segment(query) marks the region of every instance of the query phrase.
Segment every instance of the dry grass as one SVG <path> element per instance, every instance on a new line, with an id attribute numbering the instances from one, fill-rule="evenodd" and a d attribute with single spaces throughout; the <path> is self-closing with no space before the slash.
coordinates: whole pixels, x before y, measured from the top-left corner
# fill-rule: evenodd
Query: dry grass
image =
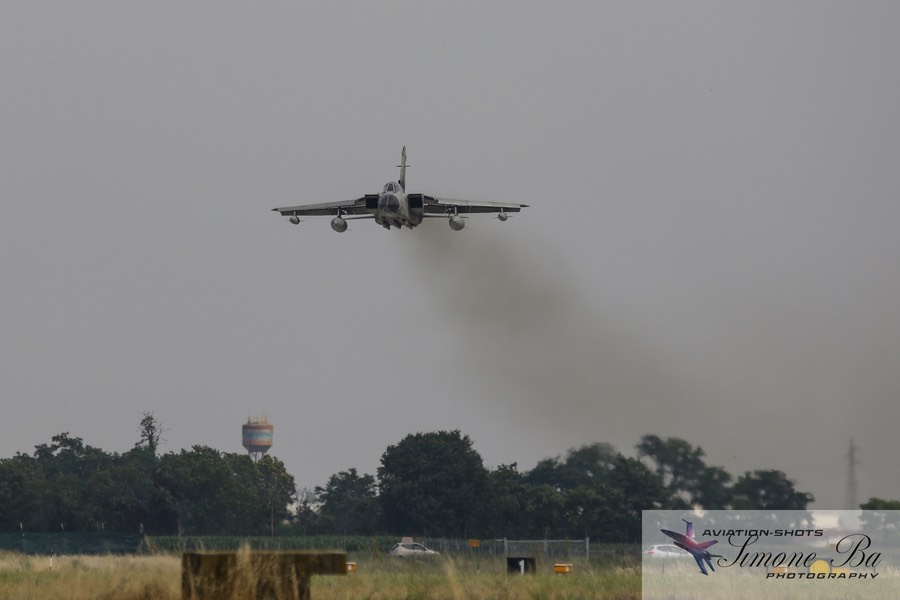
<path id="1" fill-rule="evenodd" d="M 570 600 L 590 599 L 635 600 L 641 597 L 640 575 L 631 570 L 614 567 L 596 567 L 584 562 L 576 564 L 576 572 L 570 575 L 553 575 L 551 565 L 539 565 L 539 574 L 532 576 L 510 576 L 505 573 L 505 562 L 501 559 L 478 560 L 443 558 L 430 561 L 412 561 L 367 554 L 349 557 L 357 562 L 359 572 L 345 576 L 324 576 L 312 578 L 312 598 L 316 600 Z M 0 555 L 0 598 L 14 598 L 18 600 L 172 600 L 181 598 L 181 568 L 180 555 L 128 556 L 87 556 L 55 557 L 51 568 L 49 558 L 5 553 Z"/>
<path id="2" fill-rule="evenodd" d="M 575 562 L 575 572 L 570 575 L 554 575 L 550 564 L 538 564 L 538 574 L 533 576 L 506 575 L 504 559 L 442 558 L 429 561 L 395 559 L 384 555 L 367 553 L 349 556 L 358 564 L 358 572 L 345 576 L 316 576 L 312 582 L 312 597 L 316 600 L 634 600 L 641 598 L 641 568 L 623 559 L 617 563 Z M 21 600 L 173 600 L 181 598 L 181 557 L 170 554 L 139 556 L 75 556 L 55 557 L 51 566 L 49 557 L 36 557 L 13 553 L 0 553 L 0 598 Z M 884 568 L 875 582 L 777 582 L 719 572 L 709 577 L 701 577 L 692 569 L 670 570 L 663 573 L 647 573 L 645 597 L 666 600 L 686 598 L 758 599 L 837 598 L 844 600 L 898 597 L 900 572 Z"/>
<path id="3" fill-rule="evenodd" d="M 552 573 L 552 565 L 539 565 L 537 575 L 523 576 L 506 574 L 505 559 L 475 560 L 444 558 L 436 561 L 377 560 L 367 564 L 360 562 L 358 573 L 345 577 L 322 577 L 313 581 L 313 598 L 317 600 L 352 600 L 360 599 L 383 600 L 563 600 L 596 599 L 633 600 L 640 599 L 640 575 L 614 568 L 597 569 L 584 562 L 576 564 L 574 573 L 570 575 L 556 575 Z"/>
<path id="4" fill-rule="evenodd" d="M 550 564 L 538 564 L 538 574 L 533 576 L 506 575 L 504 559 L 447 558 L 426 561 L 396 559 L 380 554 L 357 554 L 349 557 L 357 562 L 358 572 L 345 576 L 316 576 L 312 582 L 312 597 L 316 600 L 634 600 L 641 598 L 641 568 L 626 562 L 601 564 L 575 561 L 575 572 L 570 575 L 554 575 Z M 138 556 L 68 556 L 55 558 L 30 556 L 14 553 L 0 553 L 0 598 L 23 600 L 173 600 L 181 598 L 181 557 L 169 554 Z M 677 600 L 684 598 L 760 599 L 835 598 L 846 600 L 899 597 L 900 571 L 882 568 L 876 581 L 839 581 L 777 582 L 750 575 L 719 572 L 709 577 L 701 577 L 691 567 L 656 573 L 650 570 L 644 591 L 648 599 Z"/>
<path id="5" fill-rule="evenodd" d="M 859 600 L 900 598 L 900 573 L 891 568 L 880 568 L 876 579 L 831 580 L 783 579 L 766 578 L 766 569 L 720 569 L 705 578 L 690 563 L 667 569 L 665 573 L 656 567 L 644 571 L 643 589 L 644 597 L 650 600 L 691 600 L 697 598 L 711 600 Z M 860 570 L 856 575 L 871 574 L 871 570 Z"/>
<path id="6" fill-rule="evenodd" d="M 52 558 L 45 556 L 29 556 L 4 552 L 0 557 L 0 598 L 12 598 L 20 600 L 163 600 L 180 598 L 180 557 L 163 555 L 151 556 L 60 556 Z"/>

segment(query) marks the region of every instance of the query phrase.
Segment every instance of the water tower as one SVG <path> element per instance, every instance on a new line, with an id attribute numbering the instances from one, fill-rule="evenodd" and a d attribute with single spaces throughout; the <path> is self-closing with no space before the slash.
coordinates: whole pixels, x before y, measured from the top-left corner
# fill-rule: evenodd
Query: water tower
<path id="1" fill-rule="evenodd" d="M 255 462 L 271 448 L 273 437 L 273 425 L 269 424 L 266 416 L 259 417 L 248 417 L 247 423 L 242 426 L 242 437 L 243 447 L 247 450 L 250 455 L 251 459 Z"/>

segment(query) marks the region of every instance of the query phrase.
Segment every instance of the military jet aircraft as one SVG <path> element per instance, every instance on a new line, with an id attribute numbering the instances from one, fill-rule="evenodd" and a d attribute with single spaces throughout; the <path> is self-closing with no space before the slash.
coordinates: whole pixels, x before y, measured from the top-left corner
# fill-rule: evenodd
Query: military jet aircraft
<path id="1" fill-rule="evenodd" d="M 292 224 L 299 224 L 301 216 L 332 216 L 331 228 L 340 234 L 348 229 L 347 221 L 358 219 L 374 219 L 376 223 L 388 229 L 406 227 L 411 229 L 422 223 L 425 218 L 446 218 L 451 229 L 458 231 L 465 227 L 464 215 L 475 213 L 495 213 L 499 221 L 506 221 L 511 213 L 518 212 L 529 205 L 513 203 L 455 200 L 431 196 L 419 193 L 406 193 L 406 147 L 402 148 L 399 180 L 388 182 L 379 194 L 368 194 L 354 200 L 329 202 L 272 209 L 287 217 Z"/>
<path id="2" fill-rule="evenodd" d="M 686 520 L 682 519 L 686 524 L 686 532 L 683 534 L 664 529 L 659 530 L 664 534 L 673 539 L 676 546 L 688 552 L 693 556 L 703 575 L 708 575 L 706 568 L 703 564 L 704 560 L 711 570 L 715 571 L 711 561 L 712 557 L 720 557 L 720 555 L 711 554 L 707 549 L 711 546 L 717 543 L 717 540 L 711 540 L 703 542 L 697 542 L 694 538 L 694 532 L 693 523 Z"/>

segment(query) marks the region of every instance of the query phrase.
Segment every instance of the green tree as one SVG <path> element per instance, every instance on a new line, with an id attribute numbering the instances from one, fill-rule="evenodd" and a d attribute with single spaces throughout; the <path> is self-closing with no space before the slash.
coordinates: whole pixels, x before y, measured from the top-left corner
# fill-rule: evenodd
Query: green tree
<path id="1" fill-rule="evenodd" d="M 527 483 L 539 485 L 544 484 L 550 485 L 560 490 L 570 490 L 582 486 L 592 487 L 603 482 L 619 454 L 611 445 L 604 443 L 596 443 L 569 449 L 564 460 L 558 457 L 541 460 L 524 478 Z"/>
<path id="2" fill-rule="evenodd" d="M 517 463 L 507 465 L 501 465 L 488 473 L 486 485 L 485 501 L 479 507 L 479 523 L 480 535 L 495 537 L 506 537 L 515 536 L 524 517 L 526 485 L 523 475 L 517 471 Z"/>
<path id="3" fill-rule="evenodd" d="M 638 459 L 618 456 L 609 475 L 609 486 L 618 492 L 618 504 L 614 505 L 615 513 L 606 530 L 592 530 L 590 535 L 597 537 L 599 541 L 638 541 L 641 536 L 641 511 L 662 509 L 668 501 L 668 493 L 658 476 Z"/>
<path id="4" fill-rule="evenodd" d="M 36 445 L 35 458 L 43 476 L 43 487 L 39 492 L 39 503 L 37 509 L 38 529 L 45 530 L 91 531 L 100 529 L 104 524 L 103 504 L 104 482 L 107 478 L 107 471 L 115 462 L 117 455 L 110 455 L 101 450 L 84 444 L 81 438 L 71 436 L 66 432 L 51 437 L 51 444 Z"/>
<path id="5" fill-rule="evenodd" d="M 102 504 L 105 528 L 120 531 L 137 531 L 160 532 L 164 531 L 155 511 L 156 501 L 156 489 L 153 483 L 153 478 L 158 461 L 147 448 L 135 448 L 117 457 L 108 470 L 98 474 L 97 484 L 102 486 L 102 491 L 98 490 L 98 502 Z"/>
<path id="6" fill-rule="evenodd" d="M 887 500 L 876 497 L 872 497 L 866 502 L 860 505 L 860 509 L 865 510 L 877 511 L 896 510 L 900 510 L 900 500 Z"/>
<path id="7" fill-rule="evenodd" d="M 289 507 L 297 497 L 296 484 L 293 476 L 288 473 L 283 462 L 273 456 L 265 454 L 256 464 L 262 495 L 268 507 L 270 535 L 275 536 L 275 525 L 285 520 L 290 516 Z"/>
<path id="8" fill-rule="evenodd" d="M 725 509 L 732 504 L 731 482 L 733 477 L 721 467 L 715 466 L 705 466 L 695 479 L 692 499 L 694 504 L 710 510 L 718 510 Z"/>
<path id="9" fill-rule="evenodd" d="M 166 454 L 161 457 L 155 476 L 161 504 L 160 511 L 175 516 L 175 528 L 178 532 L 213 534 L 259 533 L 268 529 L 275 516 L 287 514 L 286 492 L 279 487 L 276 495 L 269 495 L 259 471 L 250 458 L 244 454 L 223 453 L 207 446 L 193 446 L 192 450 Z M 270 461 L 266 468 L 279 484 L 292 485 L 292 480 L 286 483 L 281 462 Z"/>
<path id="10" fill-rule="evenodd" d="M 348 470 L 332 475 L 324 487 L 316 487 L 315 492 L 322 503 L 319 513 L 320 520 L 318 527 L 322 532 L 341 533 L 351 535 L 372 535 L 378 530 L 379 512 L 375 478 L 371 475 L 365 474 L 360 476 L 354 467 Z"/>
<path id="11" fill-rule="evenodd" d="M 883 543 L 891 536 L 895 536 L 900 527 L 900 500 L 887 500 L 876 497 L 873 497 L 859 506 L 864 512 L 861 517 L 861 522 L 865 531 L 875 540 Z"/>
<path id="12" fill-rule="evenodd" d="M 575 488 L 581 486 L 591 487 L 606 481 L 610 472 L 620 455 L 611 444 L 596 443 L 569 450 L 561 470 L 563 487 Z"/>
<path id="13" fill-rule="evenodd" d="M 41 516 L 42 503 L 41 498 L 46 486 L 43 473 L 36 459 L 25 454 L 18 453 L 10 459 L 0 459 L 0 531 L 10 531 L 19 530 L 20 526 L 26 531 L 45 530 L 48 521 Z"/>
<path id="14" fill-rule="evenodd" d="M 731 491 L 733 499 L 733 508 L 743 510 L 805 510 L 814 499 L 812 494 L 797 491 L 794 487 L 794 483 L 780 470 L 756 470 L 751 472 L 747 472 L 738 478 Z"/>
<path id="15" fill-rule="evenodd" d="M 546 500 L 547 489 L 554 490 L 557 496 L 555 503 L 546 503 L 544 509 L 557 516 L 538 534 L 571 537 L 587 536 L 603 541 L 634 540 L 640 537 L 641 510 L 663 507 L 670 502 L 670 494 L 658 475 L 637 459 L 624 457 L 607 444 L 597 443 L 569 450 L 565 458 L 544 459 L 525 478 L 530 486 L 542 486 Z"/>
<path id="16" fill-rule="evenodd" d="M 483 501 L 487 478 L 487 474 L 480 456 L 474 449 L 470 438 L 455 430 L 408 435 L 396 445 L 389 446 L 382 456 L 378 474 L 380 492 L 379 503 L 386 528 L 393 533 L 427 533 L 433 535 L 462 536 L 476 524 L 478 506 Z"/>
<path id="17" fill-rule="evenodd" d="M 330 533 L 334 530 L 327 528 L 323 529 L 319 527 L 319 514 L 313 507 L 316 501 L 316 496 L 314 491 L 309 488 L 304 488 L 298 491 L 298 504 L 292 517 L 291 531 L 295 534 L 303 535 L 307 535 L 322 531 Z"/>
<path id="18" fill-rule="evenodd" d="M 289 508 L 295 497 L 294 481 L 280 460 L 270 456 L 255 464 L 244 454 L 223 453 L 203 446 L 155 457 L 152 444 L 140 444 L 123 455 L 106 453 L 65 432 L 52 437 L 50 444 L 37 444 L 33 457 L 21 454 L 0 461 L 0 528 L 13 532 L 21 526 L 25 531 L 94 531 L 102 529 L 124 531 L 215 533 L 271 533 L 291 514 Z"/>
<path id="19" fill-rule="evenodd" d="M 564 481 L 561 472 L 563 468 L 563 460 L 558 456 L 542 459 L 538 462 L 533 469 L 524 474 L 524 483 L 532 485 L 547 485 L 554 489 L 558 490 L 569 487 L 568 482 Z"/>
<path id="20" fill-rule="evenodd" d="M 521 497 L 522 512 L 518 523 L 519 527 L 515 529 L 516 535 L 532 538 L 537 538 L 561 535 L 562 530 L 566 525 L 566 498 L 559 490 L 548 484 L 525 484 Z"/>
<path id="21" fill-rule="evenodd" d="M 153 412 L 144 412 L 140 424 L 139 430 L 140 438 L 134 447 L 146 447 L 152 455 L 156 456 L 158 447 L 161 442 L 166 441 L 161 437 L 165 430 L 162 424 Z"/>
<path id="22" fill-rule="evenodd" d="M 732 477 L 721 467 L 709 466 L 704 462 L 705 452 L 701 447 L 695 447 L 681 438 L 673 437 L 664 439 L 652 434 L 643 436 L 636 446 L 639 457 L 649 459 L 656 472 L 669 494 L 667 509 L 683 509 L 698 506 L 708 509 L 725 509 L 730 500 L 730 494 L 728 486 Z"/>

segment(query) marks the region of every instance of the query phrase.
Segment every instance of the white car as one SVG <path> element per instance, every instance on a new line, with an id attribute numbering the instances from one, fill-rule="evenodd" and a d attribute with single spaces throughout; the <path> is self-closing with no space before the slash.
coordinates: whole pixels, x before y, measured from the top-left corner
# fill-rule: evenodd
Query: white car
<path id="1" fill-rule="evenodd" d="M 672 544 L 661 544 L 657 545 L 653 545 L 643 552 L 644 555 L 654 558 L 673 558 L 678 557 L 691 556 L 690 553 Z"/>
<path id="2" fill-rule="evenodd" d="M 389 554 L 393 556 L 407 557 L 430 556 L 439 555 L 439 552 L 427 548 L 423 545 L 418 543 L 397 543 L 390 549 Z"/>

